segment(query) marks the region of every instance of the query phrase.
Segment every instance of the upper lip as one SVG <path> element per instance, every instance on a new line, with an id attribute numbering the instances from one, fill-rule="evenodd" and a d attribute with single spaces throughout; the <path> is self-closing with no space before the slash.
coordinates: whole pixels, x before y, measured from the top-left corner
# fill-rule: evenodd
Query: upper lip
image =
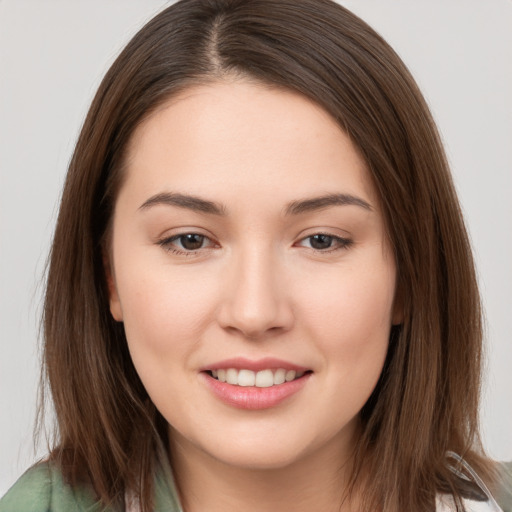
<path id="1" fill-rule="evenodd" d="M 201 371 L 210 371 L 214 370 L 234 368 L 239 370 L 244 369 L 251 370 L 256 372 L 268 369 L 277 369 L 294 370 L 298 372 L 304 372 L 310 369 L 309 368 L 276 358 L 268 357 L 256 360 L 253 360 L 242 357 L 234 357 L 236 358 L 227 359 L 213 363 L 201 368 Z"/>

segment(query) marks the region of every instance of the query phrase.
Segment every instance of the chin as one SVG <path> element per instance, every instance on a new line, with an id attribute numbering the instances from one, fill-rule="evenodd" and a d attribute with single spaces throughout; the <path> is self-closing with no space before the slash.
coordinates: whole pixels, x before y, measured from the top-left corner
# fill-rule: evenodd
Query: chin
<path id="1" fill-rule="evenodd" d="M 337 442 L 329 435 L 304 435 L 296 438 L 287 428 L 283 428 L 273 434 L 268 433 L 258 436 L 254 432 L 243 435 L 226 435 L 223 441 L 219 442 L 219 436 L 207 446 L 203 445 L 202 449 L 220 463 L 241 469 L 259 471 L 274 471 L 292 467 L 306 461 L 310 455 L 322 453 L 329 457 L 336 449 Z"/>
<path id="2" fill-rule="evenodd" d="M 232 447 L 223 453 L 212 454 L 219 463 L 245 470 L 262 471 L 274 471 L 288 468 L 302 459 L 305 456 L 296 450 L 266 450 L 250 448 L 244 449 L 236 448 Z"/>

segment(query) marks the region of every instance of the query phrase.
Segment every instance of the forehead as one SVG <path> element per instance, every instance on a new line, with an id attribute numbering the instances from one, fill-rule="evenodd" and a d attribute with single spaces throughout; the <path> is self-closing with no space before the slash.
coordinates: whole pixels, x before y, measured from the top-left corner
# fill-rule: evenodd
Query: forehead
<path id="1" fill-rule="evenodd" d="M 376 200 L 375 193 L 366 164 L 351 141 L 328 112 L 302 95 L 289 90 L 237 80 L 191 87 L 170 98 L 138 126 L 130 140 L 126 162 L 127 179 L 140 189 L 155 193 L 152 187 L 183 188 L 195 187 L 194 192 L 214 191 L 227 186 L 250 193 L 263 183 L 274 189 L 295 189 L 299 195 L 309 193 L 312 186 L 325 189 L 345 187 L 344 192 L 363 192 L 372 200 Z"/>

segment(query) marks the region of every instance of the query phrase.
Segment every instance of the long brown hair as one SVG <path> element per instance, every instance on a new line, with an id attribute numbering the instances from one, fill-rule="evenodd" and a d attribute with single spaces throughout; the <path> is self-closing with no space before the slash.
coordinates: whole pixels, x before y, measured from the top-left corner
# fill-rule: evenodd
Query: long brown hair
<path id="1" fill-rule="evenodd" d="M 466 492 L 460 480 L 449 470 L 444 454 L 454 451 L 485 476 L 490 474 L 490 465 L 481 453 L 478 434 L 478 409 L 481 363 L 481 311 L 471 250 L 440 139 L 426 103 L 404 64 L 386 42 L 358 17 L 329 0 L 181 0 L 160 13 L 133 38 L 108 71 L 89 110 L 68 171 L 50 258 L 44 314 L 44 365 L 56 412 L 59 437 L 51 455 L 72 484 L 86 478 L 104 503 L 120 503 L 126 487 L 136 491 L 144 511 L 151 508 L 153 461 L 158 442 L 166 442 L 166 422 L 151 402 L 131 362 L 122 326 L 110 316 L 103 256 L 114 204 L 123 178 L 123 156 L 129 140 L 138 124 L 164 101 L 190 85 L 237 75 L 297 91 L 319 104 L 335 118 L 365 158 L 381 200 L 398 271 L 397 288 L 403 311 L 403 323 L 392 331 L 388 356 L 378 385 L 361 412 L 363 431 L 356 447 L 353 482 L 364 481 L 364 510 L 431 511 L 436 491 L 449 491 L 458 499 Z"/>

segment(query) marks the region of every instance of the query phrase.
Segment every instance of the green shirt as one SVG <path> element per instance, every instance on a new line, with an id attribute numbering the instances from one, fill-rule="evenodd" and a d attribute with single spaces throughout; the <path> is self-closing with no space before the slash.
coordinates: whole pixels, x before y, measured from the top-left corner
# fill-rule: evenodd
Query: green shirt
<path id="1" fill-rule="evenodd" d="M 112 508 L 106 508 L 99 503 L 92 489 L 86 486 L 78 487 L 72 487 L 65 482 L 59 469 L 52 463 L 42 462 L 37 464 L 24 473 L 3 498 L 0 499 L 0 512 L 121 512 Z M 154 512 L 182 512 L 170 467 L 167 461 L 159 460 L 154 482 Z"/>
<path id="2" fill-rule="evenodd" d="M 119 512 L 101 506 L 96 500 L 92 491 L 87 487 L 74 488 L 65 483 L 60 472 L 53 464 L 44 462 L 32 467 L 21 477 L 0 501 L 0 512 Z M 161 461 L 155 474 L 154 497 L 155 508 L 153 512 L 182 512 L 169 464 Z M 495 498 L 504 512 L 512 512 L 512 463 L 500 465 L 502 479 L 500 490 Z"/>

